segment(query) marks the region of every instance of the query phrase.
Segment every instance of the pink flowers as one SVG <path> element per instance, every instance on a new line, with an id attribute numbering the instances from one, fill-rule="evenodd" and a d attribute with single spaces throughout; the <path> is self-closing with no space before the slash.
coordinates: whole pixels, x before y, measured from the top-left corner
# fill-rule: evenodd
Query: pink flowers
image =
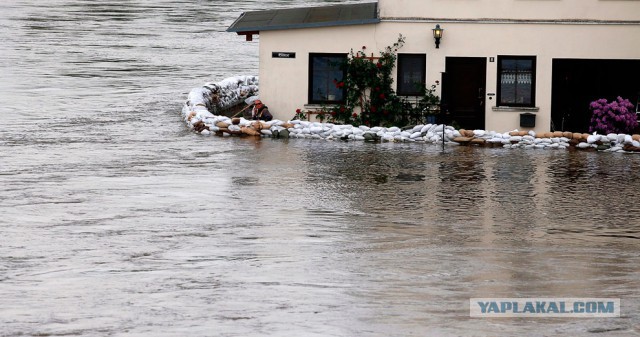
<path id="1" fill-rule="evenodd" d="M 634 109 L 634 105 L 627 99 L 617 97 L 617 100 L 610 103 L 605 99 L 601 99 L 591 102 L 590 106 L 589 106 L 592 112 L 591 124 L 589 130 L 591 132 L 599 132 L 603 134 L 614 133 L 628 133 L 634 130 L 638 125 L 637 118 Z"/>

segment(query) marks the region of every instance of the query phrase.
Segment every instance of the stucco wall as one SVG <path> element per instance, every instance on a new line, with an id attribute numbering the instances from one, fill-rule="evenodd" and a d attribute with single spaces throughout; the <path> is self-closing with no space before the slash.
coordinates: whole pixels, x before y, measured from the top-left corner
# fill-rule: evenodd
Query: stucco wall
<path id="1" fill-rule="evenodd" d="M 493 19 L 550 20 L 563 20 L 567 19 L 594 20 L 640 20 L 640 1 L 636 0 L 379 0 L 381 18 L 398 17 L 443 18 L 468 19 L 489 18 Z"/>
<path id="2" fill-rule="evenodd" d="M 261 32 L 259 57 L 260 93 L 261 98 L 269 107 L 275 117 L 286 120 L 294 117 L 296 109 L 304 109 L 308 96 L 308 85 L 309 53 L 347 53 L 352 49 L 359 50 L 362 46 L 366 46 L 372 51 L 377 51 L 385 47 L 376 47 L 375 40 L 376 25 L 359 25 L 353 26 Z M 272 58 L 272 52 L 296 52 L 296 58 Z"/>
<path id="3" fill-rule="evenodd" d="M 551 116 L 552 59 L 557 58 L 617 59 L 640 59 L 640 49 L 638 45 L 640 25 L 616 25 L 500 24 L 448 23 L 441 25 L 445 30 L 440 49 L 436 49 L 431 31 L 434 23 L 414 22 L 383 22 L 376 25 L 371 25 L 262 32 L 260 38 L 260 66 L 261 96 L 278 118 L 285 119 L 293 118 L 296 108 L 303 108 L 307 101 L 308 79 L 308 53 L 313 52 L 348 52 L 352 48 L 359 50 L 364 44 L 369 52 L 381 50 L 396 41 L 399 33 L 406 35 L 406 44 L 399 52 L 406 53 L 427 53 L 427 84 L 439 80 L 445 68 L 446 57 L 496 57 L 500 55 L 537 55 L 536 106 L 540 108 L 537 117 L 535 132 L 549 131 Z M 486 129 L 503 132 L 519 127 L 519 111 L 493 111 L 495 100 L 486 99 Z M 487 60 L 487 93 L 496 93 L 497 79 L 497 62 L 491 63 Z M 296 52 L 296 59 L 275 59 L 270 56 L 273 51 Z"/>

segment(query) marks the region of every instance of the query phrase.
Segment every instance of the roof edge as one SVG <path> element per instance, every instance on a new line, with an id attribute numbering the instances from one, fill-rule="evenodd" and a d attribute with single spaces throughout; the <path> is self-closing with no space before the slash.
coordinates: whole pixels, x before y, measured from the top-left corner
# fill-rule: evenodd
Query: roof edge
<path id="1" fill-rule="evenodd" d="M 322 22 L 318 23 L 298 24 L 284 25 L 265 27 L 247 27 L 240 29 L 236 29 L 231 26 L 225 32 L 234 32 L 239 33 L 255 31 L 262 31 L 285 30 L 296 29 L 328 27 L 345 26 L 355 25 L 376 24 L 382 21 L 378 18 L 374 19 L 360 20 L 345 21 L 339 22 Z"/>
<path id="2" fill-rule="evenodd" d="M 229 32 L 233 32 L 230 29 L 236 25 L 246 14 L 246 12 L 242 12 L 227 29 L 226 31 Z"/>
<path id="3" fill-rule="evenodd" d="M 359 6 L 374 5 L 374 11 L 373 18 L 360 19 L 354 20 L 317 22 L 305 23 L 297 23 L 267 26 L 256 26 L 237 28 L 236 25 L 244 19 L 247 14 L 256 13 L 276 11 L 277 10 L 265 10 L 242 12 L 238 18 L 226 29 L 226 32 L 234 32 L 240 34 L 249 32 L 297 29 L 327 27 L 357 25 L 374 24 L 382 22 L 379 15 L 379 6 L 378 1 L 374 1 L 356 4 L 348 4 L 325 6 L 299 7 L 278 9 L 286 11 L 288 10 L 322 8 L 338 7 Z"/>

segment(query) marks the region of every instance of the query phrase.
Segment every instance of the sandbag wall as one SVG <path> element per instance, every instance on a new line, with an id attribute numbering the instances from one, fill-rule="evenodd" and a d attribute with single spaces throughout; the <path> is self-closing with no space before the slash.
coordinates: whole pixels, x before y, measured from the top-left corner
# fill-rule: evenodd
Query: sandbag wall
<path id="1" fill-rule="evenodd" d="M 532 131 L 523 131 L 515 130 L 503 133 L 483 130 L 457 130 L 450 126 L 433 124 L 419 125 L 404 128 L 396 127 L 376 127 L 344 125 L 296 120 L 286 121 L 274 120 L 267 122 L 246 120 L 245 118 L 232 118 L 215 114 L 215 112 L 238 103 L 258 93 L 258 78 L 254 76 L 239 76 L 191 90 L 187 101 L 182 110 L 183 118 L 189 127 L 202 135 L 235 136 L 252 136 L 282 138 L 302 138 L 330 140 L 385 142 L 417 142 L 453 145 L 533 149 L 571 149 L 594 150 L 611 152 L 640 153 L 640 135 L 616 134 L 605 135 L 564 132 L 550 132 L 538 134 Z"/>
<path id="2" fill-rule="evenodd" d="M 192 89 L 189 94 L 188 99 L 183 108 L 183 114 L 185 109 L 190 111 L 201 110 L 205 110 L 213 114 L 219 114 L 223 111 L 237 105 L 242 104 L 246 99 L 259 95 L 259 80 L 257 76 L 235 76 L 216 83 L 207 83 L 202 87 Z"/>

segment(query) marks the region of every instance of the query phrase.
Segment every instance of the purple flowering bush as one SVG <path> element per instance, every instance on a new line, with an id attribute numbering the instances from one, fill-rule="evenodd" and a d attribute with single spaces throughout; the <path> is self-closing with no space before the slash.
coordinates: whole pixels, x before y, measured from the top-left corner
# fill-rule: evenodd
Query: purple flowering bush
<path id="1" fill-rule="evenodd" d="M 601 134 L 618 133 L 631 133 L 638 125 L 636 114 L 634 110 L 634 105 L 627 99 L 617 97 L 617 100 L 609 103 L 606 99 L 601 99 L 591 102 L 590 109 L 592 112 L 591 124 L 588 132 L 597 132 Z"/>

